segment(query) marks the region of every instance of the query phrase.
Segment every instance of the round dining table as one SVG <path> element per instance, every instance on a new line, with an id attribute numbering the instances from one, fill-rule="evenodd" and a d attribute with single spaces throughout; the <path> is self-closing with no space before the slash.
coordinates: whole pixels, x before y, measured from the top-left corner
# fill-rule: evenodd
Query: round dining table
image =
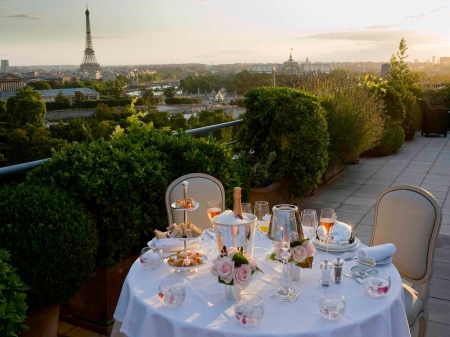
<path id="1" fill-rule="evenodd" d="M 393 263 L 377 266 L 390 274 L 392 284 L 388 293 L 383 297 L 374 298 L 367 294 L 362 284 L 353 279 L 346 278 L 338 284 L 334 283 L 327 287 L 322 286 L 319 280 L 321 275 L 320 264 L 326 257 L 326 252 L 317 249 L 312 269 L 301 269 L 300 281 L 290 281 L 289 286 L 300 294 L 296 302 L 278 302 L 270 296 L 281 285 L 280 280 L 282 263 L 265 259 L 274 244 L 265 237 L 256 236 L 254 245 L 270 249 L 255 248 L 253 256 L 259 260 L 259 267 L 265 273 L 255 273 L 251 283 L 243 292 L 258 294 L 263 300 L 265 311 L 260 324 L 252 327 L 243 326 L 237 321 L 234 309 L 235 302 L 225 299 L 225 285 L 220 283 L 211 273 L 211 262 L 216 256 L 208 252 L 214 244 L 210 237 L 204 234 L 205 238 L 195 250 L 204 252 L 209 260 L 192 275 L 182 277 L 186 283 L 186 296 L 184 301 L 178 308 L 167 308 L 159 301 L 158 292 L 160 281 L 177 273 L 164 264 L 154 271 L 145 270 L 138 259 L 133 265 L 126 278 L 114 316 L 121 332 L 129 337 L 239 337 L 243 336 L 304 337 L 326 337 L 397 337 L 410 336 L 409 329 L 404 307 L 404 298 L 401 278 Z M 328 290 L 339 291 L 344 295 L 347 305 L 345 313 L 340 319 L 334 321 L 324 318 L 319 310 L 319 301 L 323 292 Z M 351 274 L 351 267 L 357 265 L 357 260 L 353 259 L 345 262 L 343 273 Z M 329 252 L 329 260 L 333 259 L 343 253 Z M 354 248 L 351 252 L 356 252 L 358 248 Z"/>

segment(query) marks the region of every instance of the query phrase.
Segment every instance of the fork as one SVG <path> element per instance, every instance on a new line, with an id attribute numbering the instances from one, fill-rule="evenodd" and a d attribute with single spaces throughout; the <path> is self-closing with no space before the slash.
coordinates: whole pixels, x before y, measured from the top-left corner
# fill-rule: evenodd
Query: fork
<path id="1" fill-rule="evenodd" d="M 354 277 L 348 274 L 345 274 L 343 275 L 354 280 L 361 284 L 363 284 L 363 282 L 360 278 Z"/>

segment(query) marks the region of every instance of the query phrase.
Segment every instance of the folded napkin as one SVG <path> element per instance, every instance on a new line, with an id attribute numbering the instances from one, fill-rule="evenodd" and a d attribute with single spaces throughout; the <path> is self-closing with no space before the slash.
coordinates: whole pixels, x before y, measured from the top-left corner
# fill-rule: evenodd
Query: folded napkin
<path id="1" fill-rule="evenodd" d="M 370 247 L 360 248 L 357 253 L 364 256 L 373 258 L 376 260 L 374 261 L 379 261 L 394 255 L 396 251 L 396 249 L 395 245 L 391 243 Z"/>
<path id="2" fill-rule="evenodd" d="M 149 246 L 155 247 L 164 251 L 180 251 L 184 249 L 184 245 L 183 241 L 171 238 L 162 239 L 158 239 L 155 237 L 150 241 L 148 243 Z M 190 249 L 198 247 L 201 240 L 200 236 L 198 238 L 188 241 L 187 242 L 187 248 Z"/>

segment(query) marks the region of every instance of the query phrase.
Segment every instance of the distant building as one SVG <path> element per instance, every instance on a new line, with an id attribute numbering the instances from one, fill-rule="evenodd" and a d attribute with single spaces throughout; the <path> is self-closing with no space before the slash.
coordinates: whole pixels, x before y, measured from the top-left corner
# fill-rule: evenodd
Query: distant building
<path id="1" fill-rule="evenodd" d="M 5 69 L 9 68 L 9 60 L 1 60 L 0 62 L 1 66 L 1 70 L 7 70 Z"/>
<path id="2" fill-rule="evenodd" d="M 419 62 L 418 59 L 414 59 L 414 62 L 415 64 Z"/>
<path id="3" fill-rule="evenodd" d="M 450 57 L 440 57 L 440 64 L 450 64 Z"/>
<path id="4" fill-rule="evenodd" d="M 41 94 L 43 102 L 54 102 L 55 98 L 58 94 L 61 91 L 64 96 L 68 97 L 71 103 L 75 103 L 75 96 L 76 92 L 81 92 L 84 96 L 84 100 L 100 100 L 100 93 L 89 88 L 69 88 L 67 89 L 60 89 L 40 90 L 36 90 Z M 16 95 L 17 92 L 14 91 L 10 92 L 0 92 L 0 98 L 5 100 Z"/>
<path id="5" fill-rule="evenodd" d="M 436 56 L 432 56 L 432 64 L 435 64 L 436 62 Z"/>
<path id="6" fill-rule="evenodd" d="M 307 62 L 303 63 L 300 63 L 292 59 L 292 53 L 291 51 L 289 59 L 281 64 L 254 64 L 249 70 L 249 72 L 258 73 L 264 73 L 271 74 L 274 68 L 277 74 L 283 74 L 302 75 L 310 73 L 330 73 L 333 69 L 329 64 L 325 63 L 311 63 L 307 58 Z"/>
<path id="7" fill-rule="evenodd" d="M 13 92 L 17 90 L 19 90 L 25 86 L 26 84 L 22 78 L 13 74 L 8 73 L 6 74 L 0 74 L 0 92 Z"/>
<path id="8" fill-rule="evenodd" d="M 112 81 L 116 80 L 117 76 L 117 74 L 110 72 L 102 72 L 101 77 L 103 82 L 110 81 L 110 80 Z"/>
<path id="9" fill-rule="evenodd" d="M 389 63 L 386 63 L 381 65 L 381 76 L 384 80 L 386 78 L 390 71 L 391 66 L 390 65 Z"/>

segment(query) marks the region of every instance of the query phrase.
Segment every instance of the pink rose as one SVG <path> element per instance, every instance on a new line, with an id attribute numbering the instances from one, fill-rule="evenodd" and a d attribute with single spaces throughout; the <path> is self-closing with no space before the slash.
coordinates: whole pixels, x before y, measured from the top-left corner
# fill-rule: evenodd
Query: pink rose
<path id="1" fill-rule="evenodd" d="M 232 259 L 237 252 L 239 251 L 238 249 L 234 247 L 230 247 L 228 250 L 228 257 L 230 257 Z"/>
<path id="2" fill-rule="evenodd" d="M 222 257 L 219 261 L 217 265 L 217 271 L 218 275 L 221 279 L 223 281 L 228 284 L 233 280 L 234 270 L 235 272 L 234 261 L 229 257 Z"/>
<path id="3" fill-rule="evenodd" d="M 239 287 L 243 289 L 247 287 L 249 284 L 251 280 L 252 276 L 252 272 L 251 268 L 247 265 L 243 264 L 245 265 L 241 265 L 241 267 L 237 268 L 234 277 L 234 285 Z"/>
<path id="4" fill-rule="evenodd" d="M 282 257 L 283 250 L 282 249 L 282 242 L 278 242 L 274 241 L 274 248 L 275 258 L 278 260 L 282 261 L 283 258 Z M 289 248 L 288 253 L 290 253 L 290 249 Z"/>
<path id="5" fill-rule="evenodd" d="M 254 271 L 255 270 L 257 266 L 257 262 L 255 258 L 252 257 L 252 256 L 245 253 L 244 255 L 247 259 L 248 260 L 248 264 L 252 271 Z"/>
<path id="6" fill-rule="evenodd" d="M 306 259 L 307 255 L 307 251 L 305 247 L 301 246 L 296 246 L 293 250 L 293 258 L 296 263 L 300 263 L 304 261 Z"/>
<path id="7" fill-rule="evenodd" d="M 217 266 L 218 268 L 219 259 L 216 259 L 212 261 L 212 265 L 211 272 L 214 276 L 218 276 L 218 271 Z"/>
<path id="8" fill-rule="evenodd" d="M 316 250 L 314 246 L 311 242 L 312 241 L 308 240 L 303 244 L 303 247 L 305 247 L 307 254 L 308 257 L 314 256 L 316 252 Z"/>

